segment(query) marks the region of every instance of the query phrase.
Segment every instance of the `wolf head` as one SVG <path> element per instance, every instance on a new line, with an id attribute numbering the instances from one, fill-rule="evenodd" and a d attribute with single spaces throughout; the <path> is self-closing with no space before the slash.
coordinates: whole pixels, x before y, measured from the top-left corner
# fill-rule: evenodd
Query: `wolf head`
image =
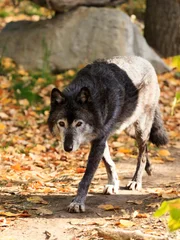
<path id="1" fill-rule="evenodd" d="M 92 141 L 95 137 L 93 125 L 94 118 L 93 114 L 90 110 L 91 106 L 91 98 L 90 91 L 85 86 L 76 93 L 66 91 L 66 94 L 60 91 L 56 88 L 53 89 L 51 93 L 51 107 L 50 114 L 48 119 L 48 123 L 50 131 L 57 137 L 61 139 L 62 145 L 64 150 L 68 152 L 77 150 L 81 144 Z"/>

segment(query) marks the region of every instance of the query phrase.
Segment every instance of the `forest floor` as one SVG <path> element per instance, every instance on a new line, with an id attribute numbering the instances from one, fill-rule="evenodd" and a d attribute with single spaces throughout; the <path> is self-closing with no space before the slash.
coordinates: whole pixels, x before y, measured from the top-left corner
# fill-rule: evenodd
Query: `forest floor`
<path id="1" fill-rule="evenodd" d="M 180 232 L 170 234 L 167 228 L 167 218 L 156 218 L 152 215 L 161 202 L 166 199 L 174 198 L 180 195 L 180 177 L 178 170 L 180 166 L 177 149 L 169 148 L 170 155 L 175 159 L 173 162 L 169 161 L 162 163 L 153 163 L 153 174 L 151 177 L 144 175 L 144 189 L 140 192 L 133 192 L 121 189 L 118 195 L 102 195 L 103 186 L 106 182 L 106 174 L 103 166 L 100 167 L 92 183 L 86 203 L 86 212 L 79 214 L 68 213 L 66 209 L 73 197 L 71 191 L 64 193 L 61 191 L 47 194 L 38 192 L 33 194 L 18 193 L 6 189 L 14 187 L 15 183 L 11 181 L 12 187 L 5 187 L 1 194 L 1 208 L 5 208 L 3 212 L 10 215 L 2 225 L 0 235 L 0 239 L 5 240 L 30 240 L 34 239 L 43 240 L 49 239 L 54 240 L 106 239 L 114 239 L 103 237 L 101 231 L 122 229 L 131 230 L 139 230 L 145 234 L 163 239 L 180 239 Z M 136 159 L 130 159 L 121 161 L 116 164 L 121 181 L 121 186 L 124 186 L 131 177 L 136 165 Z M 81 179 L 81 174 L 73 176 L 67 174 L 67 178 L 63 180 L 68 181 L 70 186 L 75 185 Z M 57 182 L 62 182 L 62 175 L 60 173 Z M 21 183 L 16 183 L 17 186 Z"/>

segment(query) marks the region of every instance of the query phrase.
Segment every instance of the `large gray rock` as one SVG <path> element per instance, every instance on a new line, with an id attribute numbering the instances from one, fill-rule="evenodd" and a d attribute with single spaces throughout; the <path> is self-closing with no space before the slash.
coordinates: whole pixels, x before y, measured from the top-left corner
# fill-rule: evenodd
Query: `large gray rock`
<path id="1" fill-rule="evenodd" d="M 161 59 L 148 45 L 136 26 L 132 24 L 129 17 L 124 13 L 119 10 L 106 8 L 84 7 L 79 7 L 78 9 L 63 14 L 59 14 L 53 19 L 34 22 L 26 21 L 14 22 L 7 24 L 0 34 L 0 54 L 2 51 L 4 55 L 14 59 L 16 63 L 21 64 L 28 70 L 40 69 L 49 62 L 51 70 L 61 70 L 78 67 L 79 65 L 88 63 L 98 58 L 110 58 L 119 55 L 139 55 L 150 61 L 154 66 L 157 72 L 160 73 L 170 70 L 168 68 Z"/>
<path id="2" fill-rule="evenodd" d="M 81 6 L 94 6 L 98 7 L 111 6 L 116 6 L 124 3 L 128 1 L 126 0 L 29 0 L 39 5 L 47 8 L 52 9 L 57 12 L 62 12 Z"/>

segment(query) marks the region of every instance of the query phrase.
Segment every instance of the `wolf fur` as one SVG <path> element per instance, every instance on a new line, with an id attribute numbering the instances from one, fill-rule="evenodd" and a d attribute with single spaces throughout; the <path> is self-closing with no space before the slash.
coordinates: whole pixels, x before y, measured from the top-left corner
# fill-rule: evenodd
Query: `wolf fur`
<path id="1" fill-rule="evenodd" d="M 136 170 L 132 179 L 128 184 L 127 188 L 132 190 L 136 189 L 139 190 L 142 186 L 142 177 L 144 168 L 149 175 L 151 174 L 151 165 L 148 157 L 147 146 L 148 140 L 158 146 L 166 144 L 168 140 L 161 116 L 158 103 L 160 92 L 155 71 L 151 64 L 147 61 L 139 57 L 116 57 L 106 61 L 100 60 L 88 65 L 84 68 L 80 70 L 75 78 L 66 89 L 62 92 L 57 89 L 53 89 L 51 95 L 51 108 L 48 123 L 51 132 L 61 139 L 64 150 L 69 152 L 78 149 L 83 142 L 91 142 L 91 148 L 85 173 L 79 185 L 77 195 L 67 209 L 71 212 L 85 212 L 85 201 L 89 186 L 101 159 L 103 160 L 108 174 L 108 183 L 103 190 L 105 194 L 117 193 L 119 188 L 119 182 L 114 163 L 111 158 L 107 142 L 109 136 L 113 131 L 121 132 L 125 130 L 127 134 L 136 139 L 139 151 Z"/>

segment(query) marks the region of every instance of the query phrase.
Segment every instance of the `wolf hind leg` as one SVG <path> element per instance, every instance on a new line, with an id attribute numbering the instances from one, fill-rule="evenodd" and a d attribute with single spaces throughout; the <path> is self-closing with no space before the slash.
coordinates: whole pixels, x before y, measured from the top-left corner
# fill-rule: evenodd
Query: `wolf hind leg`
<path id="1" fill-rule="evenodd" d="M 104 151 L 103 158 L 102 157 L 103 162 L 104 162 L 108 177 L 108 184 L 105 185 L 103 192 L 105 194 L 117 194 L 119 189 L 119 183 L 118 176 L 116 170 L 115 164 L 111 158 L 109 150 L 108 144 L 106 141 L 106 146 Z"/>
<path id="2" fill-rule="evenodd" d="M 152 166 L 150 160 L 148 156 L 148 150 L 146 145 L 146 161 L 145 170 L 146 172 L 149 176 L 152 175 Z M 136 126 L 132 125 L 126 129 L 125 132 L 126 134 L 132 138 L 136 139 L 136 136 L 135 127 Z"/>
<path id="3" fill-rule="evenodd" d="M 149 175 L 151 175 L 151 165 L 148 156 L 147 147 L 147 143 L 149 139 L 149 135 L 151 130 L 153 119 L 153 112 L 151 112 L 151 116 L 144 116 L 144 119 L 140 118 L 142 119 L 138 121 L 135 123 L 135 133 L 136 139 L 138 146 L 139 152 L 137 162 L 136 170 L 132 179 L 129 183 L 128 182 L 127 188 L 131 190 L 141 190 L 142 186 L 142 179 L 144 168 L 148 174 Z"/>
<path id="4" fill-rule="evenodd" d="M 147 145 L 146 147 L 146 162 L 145 169 L 146 173 L 150 176 L 152 175 L 152 167 L 151 163 L 149 159 Z"/>

